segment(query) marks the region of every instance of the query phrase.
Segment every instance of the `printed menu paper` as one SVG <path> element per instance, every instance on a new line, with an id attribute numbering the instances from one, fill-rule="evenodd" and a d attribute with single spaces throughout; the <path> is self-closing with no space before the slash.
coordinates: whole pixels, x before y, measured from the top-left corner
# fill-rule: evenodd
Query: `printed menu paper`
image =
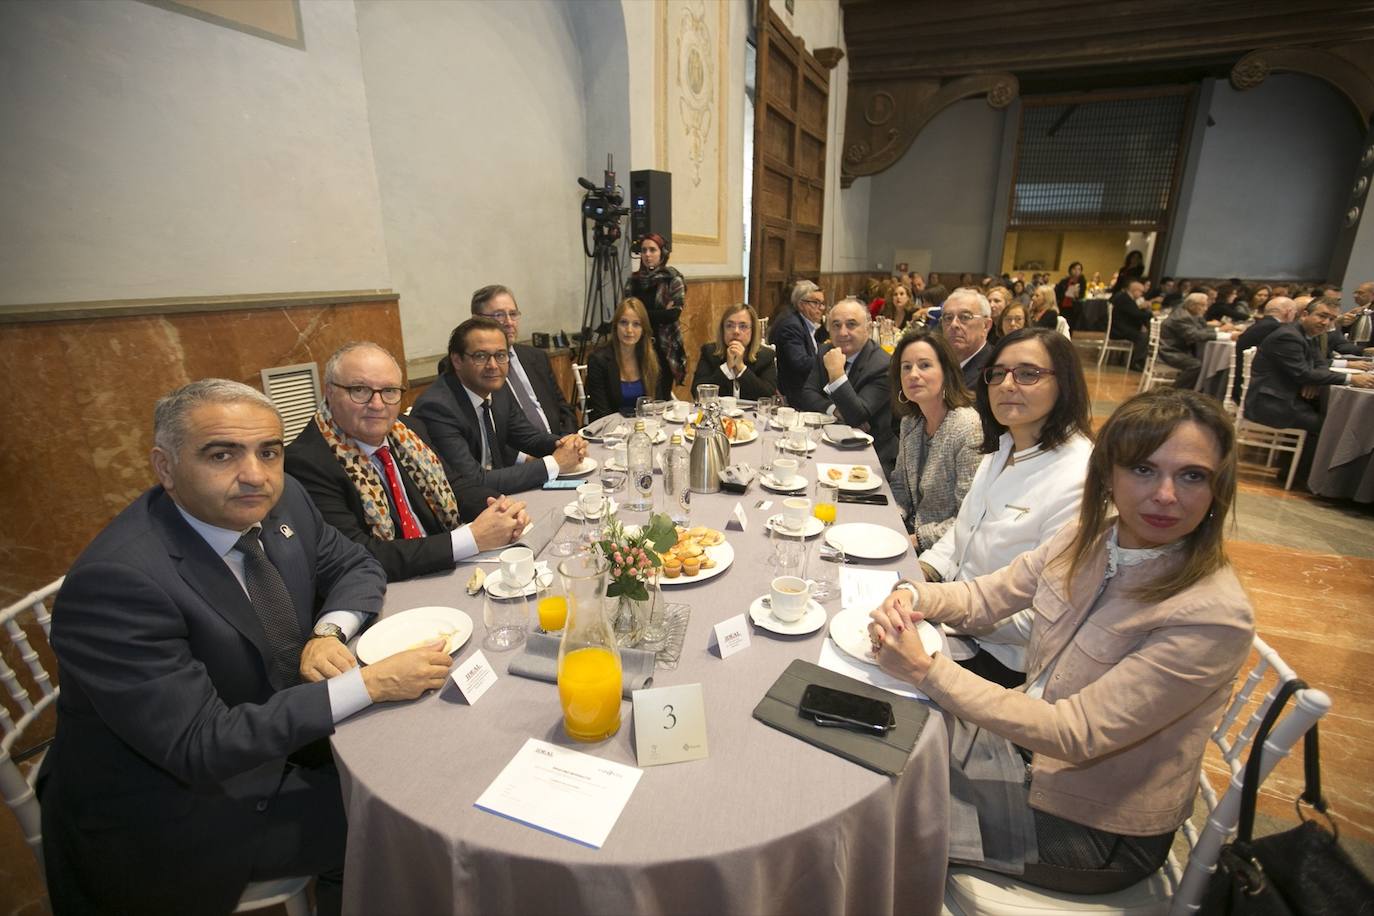
<path id="1" fill-rule="evenodd" d="M 638 783 L 642 770 L 531 738 L 474 803 L 478 808 L 594 848 L 602 847 Z"/>

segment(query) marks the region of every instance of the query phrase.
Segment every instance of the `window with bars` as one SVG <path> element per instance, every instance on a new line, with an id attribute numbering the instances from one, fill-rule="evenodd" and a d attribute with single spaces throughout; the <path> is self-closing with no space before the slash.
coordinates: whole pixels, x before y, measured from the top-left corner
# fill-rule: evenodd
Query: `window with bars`
<path id="1" fill-rule="evenodd" d="M 1167 220 L 1176 169 L 1181 155 L 1191 92 L 1178 91 L 1161 94 L 1107 98 L 1095 97 L 1047 100 L 1026 99 L 1022 110 L 1015 181 L 1008 228 L 1095 227 L 1163 228 Z"/>

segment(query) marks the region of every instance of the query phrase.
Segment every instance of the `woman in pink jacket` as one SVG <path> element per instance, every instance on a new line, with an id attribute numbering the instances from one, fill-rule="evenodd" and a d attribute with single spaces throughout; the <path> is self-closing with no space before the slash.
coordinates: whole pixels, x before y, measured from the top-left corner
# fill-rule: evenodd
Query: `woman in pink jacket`
<path id="1" fill-rule="evenodd" d="M 1237 490 L 1234 427 L 1215 401 L 1192 391 L 1169 388 L 1142 393 L 1123 403 L 1102 428 L 1091 457 L 1078 520 L 999 571 L 968 581 L 939 584 L 901 582 L 875 612 L 869 629 L 877 660 L 886 671 L 915 684 L 951 716 L 951 860 L 1020 875 L 1028 883 L 1073 893 L 1107 893 L 1127 887 L 1161 867 L 1175 831 L 1190 812 L 1207 738 L 1220 716 L 1254 637 L 1253 611 L 1225 555 L 1223 533 Z M 1025 686 L 1010 690 L 984 680 L 942 655 L 927 655 L 913 627 L 922 618 L 966 628 L 985 627 L 1029 605 L 1033 611 Z"/>

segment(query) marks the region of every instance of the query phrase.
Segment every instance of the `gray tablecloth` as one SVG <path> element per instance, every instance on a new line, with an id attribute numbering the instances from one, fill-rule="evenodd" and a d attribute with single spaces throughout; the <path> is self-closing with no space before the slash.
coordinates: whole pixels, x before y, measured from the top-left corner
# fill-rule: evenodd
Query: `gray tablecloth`
<path id="1" fill-rule="evenodd" d="M 1195 390 L 1223 399 L 1227 372 L 1234 363 L 1236 350 L 1234 342 L 1230 340 L 1214 340 L 1203 343 L 1200 358 L 1202 363 L 1199 375 L 1194 386 Z"/>
<path id="2" fill-rule="evenodd" d="M 656 675 L 655 686 L 700 682 L 705 696 L 710 756 L 702 761 L 648 768 L 602 849 L 587 848 L 479 810 L 472 804 L 530 736 L 573 747 L 563 733 L 556 687 L 505 674 L 509 654 L 485 653 L 502 676 L 476 706 L 466 706 L 452 686 L 410 704 L 376 707 L 342 724 L 333 738 L 350 823 L 344 912 L 352 914 L 516 913 L 661 914 L 939 913 L 945 876 L 948 820 L 947 730 L 941 717 L 932 715 L 901 778 L 889 779 L 776 731 L 751 717 L 753 707 L 794 657 L 815 661 L 826 636 L 780 637 L 755 629 L 750 648 L 723 661 L 707 647 L 712 625 L 741 612 L 768 587 L 766 519 L 782 502 L 754 485 L 745 496 L 717 495 L 693 499 L 693 522 L 722 529 L 737 500 L 748 510 L 749 531 L 725 531 L 736 553 L 732 567 L 715 579 L 666 591 L 670 599 L 692 605 L 691 621 L 680 666 Z M 448 574 L 390 586 L 383 615 L 418 605 L 445 604 L 466 609 L 478 630 L 456 658 L 465 661 L 482 642 L 481 603 L 462 589 L 471 567 L 465 565 Z M 634 766 L 631 707 L 626 703 L 620 732 L 607 742 L 578 749 Z M 903 530 L 896 508 L 841 504 L 838 522 L 868 521 Z M 866 462 L 880 474 L 874 452 L 844 452 L 820 444 L 819 461 Z M 571 494 L 541 491 L 525 495 L 533 509 L 568 503 Z M 731 459 L 760 462 L 760 444 L 735 447 Z M 910 556 L 868 566 L 917 572 Z M 771 512 L 754 508 L 760 498 L 773 499 Z"/>
<path id="3" fill-rule="evenodd" d="M 1352 499 L 1359 502 L 1374 503 L 1374 391 L 1341 386 L 1330 386 L 1326 412 L 1308 480 L 1308 488 L 1317 495 Z"/>

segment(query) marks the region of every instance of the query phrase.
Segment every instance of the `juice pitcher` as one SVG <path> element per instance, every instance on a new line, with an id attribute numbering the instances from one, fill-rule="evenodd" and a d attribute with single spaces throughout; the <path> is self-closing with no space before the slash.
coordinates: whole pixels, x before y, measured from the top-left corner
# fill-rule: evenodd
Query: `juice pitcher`
<path id="1" fill-rule="evenodd" d="M 609 564 L 593 551 L 569 557 L 558 565 L 567 598 L 567 615 L 559 650 L 557 683 L 564 716 L 564 728 L 569 737 L 581 741 L 599 741 L 614 735 L 620 727 L 622 682 L 622 665 L 614 632 L 604 610 Z"/>

